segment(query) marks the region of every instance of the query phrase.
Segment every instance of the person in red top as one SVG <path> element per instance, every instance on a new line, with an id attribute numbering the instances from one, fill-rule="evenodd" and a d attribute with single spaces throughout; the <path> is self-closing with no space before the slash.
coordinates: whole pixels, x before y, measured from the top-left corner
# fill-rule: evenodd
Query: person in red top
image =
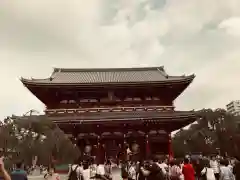
<path id="1" fill-rule="evenodd" d="M 184 161 L 184 165 L 182 171 L 182 172 L 184 176 L 184 180 L 195 180 L 195 172 L 193 167 L 191 163 L 190 165 L 190 161 L 187 157 Z"/>

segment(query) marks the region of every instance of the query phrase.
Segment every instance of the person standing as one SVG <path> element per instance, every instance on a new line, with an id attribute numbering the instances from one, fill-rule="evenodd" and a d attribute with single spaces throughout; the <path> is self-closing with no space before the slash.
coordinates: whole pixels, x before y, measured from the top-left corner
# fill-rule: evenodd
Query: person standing
<path id="1" fill-rule="evenodd" d="M 11 178 L 9 174 L 7 172 L 4 166 L 3 157 L 1 157 L 0 160 L 0 180 L 11 180 Z"/>
<path id="2" fill-rule="evenodd" d="M 157 163 L 157 164 L 161 169 L 163 175 L 167 180 L 169 173 L 168 159 L 167 158 L 163 158 L 160 162 L 161 163 Z"/>
<path id="3" fill-rule="evenodd" d="M 104 162 L 97 162 L 96 175 L 96 180 L 107 180 L 106 176 L 105 175 L 105 167 Z M 83 179 L 85 180 L 85 178 Z"/>
<path id="4" fill-rule="evenodd" d="M 235 164 L 233 170 L 233 174 L 234 172 L 235 178 L 236 180 L 240 179 L 240 158 L 238 157 L 236 157 Z"/>
<path id="5" fill-rule="evenodd" d="M 82 166 L 81 157 L 77 159 L 76 159 L 73 164 L 69 166 L 68 179 L 69 180 L 78 180 L 82 178 L 83 167 Z"/>
<path id="6" fill-rule="evenodd" d="M 23 167 L 23 163 L 22 162 L 18 162 L 17 164 L 16 162 L 16 168 L 11 174 L 11 180 L 28 180 L 27 176 L 27 172 L 25 171 Z"/>
<path id="7" fill-rule="evenodd" d="M 215 180 L 216 178 L 215 177 L 214 170 L 211 168 L 210 167 L 209 161 L 205 161 L 205 163 L 204 167 L 201 172 L 201 176 L 202 175 L 201 177 L 205 177 L 204 179 L 209 180 Z"/>
<path id="8" fill-rule="evenodd" d="M 191 163 L 190 162 L 189 158 L 185 158 L 184 161 L 184 165 L 182 171 L 182 172 L 184 176 L 184 180 L 195 180 L 195 172 L 193 167 Z"/>
<path id="9" fill-rule="evenodd" d="M 122 161 L 121 168 L 121 176 L 123 180 L 127 180 L 128 178 L 128 164 L 129 164 L 124 158 L 124 161 Z"/>
<path id="10" fill-rule="evenodd" d="M 181 175 L 182 175 L 182 173 L 181 169 L 176 160 L 172 160 L 170 163 L 170 167 L 169 171 L 170 179 L 173 180 L 179 180 Z"/>
<path id="11" fill-rule="evenodd" d="M 48 172 L 44 177 L 45 180 L 60 180 L 60 177 L 58 173 L 55 173 L 55 168 L 53 167 L 49 167 L 48 170 Z"/>
<path id="12" fill-rule="evenodd" d="M 137 177 L 136 163 L 129 161 L 128 168 L 128 180 L 135 180 Z"/>
<path id="13" fill-rule="evenodd" d="M 193 166 L 195 171 L 195 176 L 197 180 L 201 179 L 201 172 L 206 166 L 206 164 L 208 168 L 209 164 L 209 160 L 205 160 L 204 164 L 203 165 L 203 160 L 201 159 L 197 159 L 193 162 Z M 208 166 L 207 164 L 208 162 Z"/>
<path id="14" fill-rule="evenodd" d="M 83 162 L 83 169 L 82 174 L 83 180 L 90 180 L 91 179 L 90 175 L 91 175 L 90 169 L 89 166 L 90 168 L 89 162 Z"/>
<path id="15" fill-rule="evenodd" d="M 220 180 L 233 180 L 235 179 L 234 175 L 231 170 L 228 166 L 229 165 L 229 161 L 227 160 L 222 160 L 221 164 L 224 165 L 220 167 Z"/>
<path id="16" fill-rule="evenodd" d="M 141 161 L 140 162 L 138 166 L 138 171 L 137 169 L 138 173 L 138 180 L 146 180 L 145 172 L 146 170 L 144 168 L 144 161 L 143 160 Z M 149 173 L 147 175 L 150 173 L 146 172 Z"/>
<path id="17" fill-rule="evenodd" d="M 210 166 L 213 170 L 215 175 L 216 180 L 219 180 L 220 174 L 219 176 L 220 171 L 219 173 L 220 167 L 219 163 L 215 156 L 212 156 L 211 160 L 210 161 Z"/>
<path id="18" fill-rule="evenodd" d="M 104 169 L 105 167 L 105 176 L 108 180 L 112 180 L 112 175 L 113 177 L 112 172 L 112 164 L 110 159 L 108 159 L 105 164 Z"/>
<path id="19" fill-rule="evenodd" d="M 161 168 L 156 164 L 156 158 L 154 161 L 150 160 L 148 162 L 146 165 L 146 170 L 148 170 L 144 172 L 147 180 L 162 180 L 166 178 L 163 176 Z"/>

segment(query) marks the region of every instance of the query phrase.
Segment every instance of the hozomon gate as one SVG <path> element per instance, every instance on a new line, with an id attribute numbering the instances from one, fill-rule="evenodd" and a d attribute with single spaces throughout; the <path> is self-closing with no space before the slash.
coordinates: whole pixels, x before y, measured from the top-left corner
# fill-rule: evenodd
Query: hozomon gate
<path id="1" fill-rule="evenodd" d="M 21 79 L 22 83 L 41 101 L 46 105 L 45 114 L 56 124 L 78 145 L 81 150 L 87 145 L 91 145 L 92 149 L 91 153 L 100 156 L 107 156 L 116 157 L 117 152 L 122 148 L 125 142 L 131 148 L 133 144 L 139 144 L 141 157 L 153 154 L 167 154 L 172 155 L 171 144 L 171 132 L 181 128 L 195 121 L 196 116 L 194 111 L 176 111 L 173 102 L 189 85 L 194 79 L 195 75 L 185 76 L 169 76 L 165 71 L 163 67 L 147 67 L 145 68 L 127 68 L 93 69 L 73 69 L 55 68 L 51 76 L 45 79 Z"/>

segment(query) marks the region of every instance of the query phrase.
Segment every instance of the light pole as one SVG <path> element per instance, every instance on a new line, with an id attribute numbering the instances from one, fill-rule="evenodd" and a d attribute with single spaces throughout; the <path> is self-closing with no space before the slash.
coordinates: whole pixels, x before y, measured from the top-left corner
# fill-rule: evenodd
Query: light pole
<path id="1" fill-rule="evenodd" d="M 218 118 L 214 121 L 215 131 L 215 132 L 217 136 L 219 146 L 218 150 L 219 148 L 218 152 L 221 154 L 219 155 L 223 155 L 224 156 L 226 151 L 225 150 L 224 144 L 222 136 L 226 129 L 224 128 L 226 127 L 223 127 L 224 120 L 224 116 L 222 116 Z"/>

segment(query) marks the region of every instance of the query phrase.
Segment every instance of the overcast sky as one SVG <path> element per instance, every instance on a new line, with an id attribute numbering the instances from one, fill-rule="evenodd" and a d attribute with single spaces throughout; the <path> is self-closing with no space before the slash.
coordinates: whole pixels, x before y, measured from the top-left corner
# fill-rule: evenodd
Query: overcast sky
<path id="1" fill-rule="evenodd" d="M 175 104 L 179 109 L 186 110 L 206 108 L 223 108 L 231 100 L 240 99 L 240 0 L 234 0 L 73 0 L 69 1 L 63 0 L 23 0 L 19 1 L 1 0 L 0 5 L 0 74 L 1 82 L 0 105 L 0 118 L 13 114 L 20 115 L 31 109 L 42 111 L 45 106 L 24 87 L 18 79 L 22 76 L 28 78 L 42 78 L 49 77 L 54 67 L 76 68 L 91 67 L 125 67 L 148 66 L 165 66 L 166 71 L 171 75 L 196 74 L 196 78 L 190 87 L 176 100 Z"/>

